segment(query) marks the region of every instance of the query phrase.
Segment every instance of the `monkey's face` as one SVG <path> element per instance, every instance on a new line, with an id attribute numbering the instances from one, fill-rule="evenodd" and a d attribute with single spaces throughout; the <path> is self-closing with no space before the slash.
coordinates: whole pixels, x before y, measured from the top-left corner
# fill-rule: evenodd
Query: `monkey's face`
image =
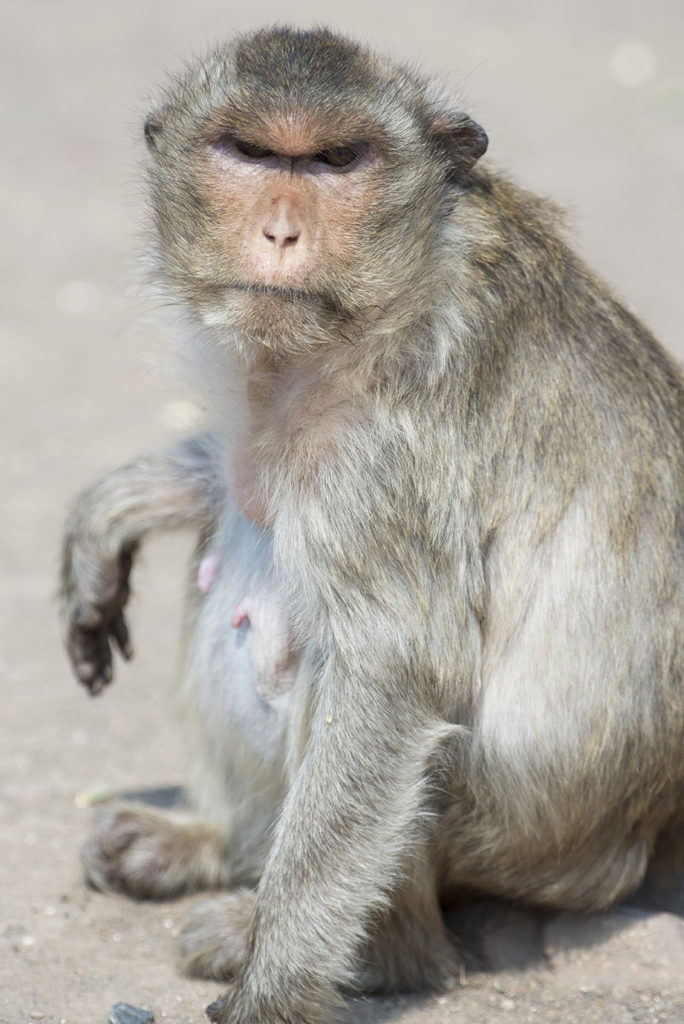
<path id="1" fill-rule="evenodd" d="M 317 131 L 306 112 L 277 118 L 248 132 L 221 124 L 210 131 L 204 159 L 197 167 L 196 188 L 207 214 L 206 232 L 199 255 L 205 272 L 207 256 L 212 267 L 222 267 L 225 284 L 223 303 L 238 313 L 246 331 L 262 338 L 281 335 L 284 330 L 348 311 L 363 288 L 362 265 L 365 233 L 382 205 L 383 156 L 376 143 L 343 126 L 322 125 Z"/>
<path id="2" fill-rule="evenodd" d="M 284 29 L 241 39 L 186 76 L 146 124 L 146 135 L 154 160 L 151 171 L 162 275 L 204 323 L 238 331 L 283 352 L 303 348 L 352 329 L 403 301 L 419 302 L 421 283 L 434 275 L 439 228 L 457 188 L 456 165 L 464 175 L 487 145 L 484 133 L 466 117 L 438 114 L 426 84 L 403 69 L 385 64 L 353 44 L 324 32 L 299 33 Z"/>

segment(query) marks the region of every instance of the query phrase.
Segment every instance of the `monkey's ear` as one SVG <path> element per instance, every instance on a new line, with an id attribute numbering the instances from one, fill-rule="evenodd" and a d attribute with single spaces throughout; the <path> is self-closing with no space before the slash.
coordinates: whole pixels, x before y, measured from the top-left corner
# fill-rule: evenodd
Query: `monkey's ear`
<path id="1" fill-rule="evenodd" d="M 446 155 L 450 164 L 449 180 L 458 181 L 469 172 L 479 158 L 486 152 L 488 145 L 488 137 L 485 131 L 466 114 L 458 112 L 440 112 L 432 122 L 430 136 Z"/>
<path id="2" fill-rule="evenodd" d="M 149 149 L 156 150 L 160 135 L 162 134 L 166 112 L 164 108 L 150 113 L 145 120 L 144 125 L 144 136 Z"/>

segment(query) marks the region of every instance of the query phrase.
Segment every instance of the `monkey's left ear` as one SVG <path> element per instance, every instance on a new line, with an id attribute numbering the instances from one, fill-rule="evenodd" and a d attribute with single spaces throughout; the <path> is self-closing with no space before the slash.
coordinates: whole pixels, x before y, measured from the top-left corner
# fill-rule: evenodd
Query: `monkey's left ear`
<path id="1" fill-rule="evenodd" d="M 452 113 L 442 112 L 433 119 L 429 136 L 447 156 L 450 166 L 450 180 L 458 181 L 469 172 L 479 158 L 486 152 L 488 145 L 488 136 L 479 125 L 464 113 Z"/>
<path id="2" fill-rule="evenodd" d="M 153 151 L 158 148 L 163 134 L 168 108 L 166 105 L 159 109 L 151 112 L 146 118 L 144 124 L 144 135 L 148 148 Z"/>

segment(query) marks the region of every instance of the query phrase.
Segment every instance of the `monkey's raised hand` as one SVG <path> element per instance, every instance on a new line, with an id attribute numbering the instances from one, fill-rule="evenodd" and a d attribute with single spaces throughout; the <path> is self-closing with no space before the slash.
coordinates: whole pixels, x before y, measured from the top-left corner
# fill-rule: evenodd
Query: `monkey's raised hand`
<path id="1" fill-rule="evenodd" d="M 66 649 L 76 677 L 93 694 L 98 694 L 113 679 L 112 658 L 112 642 L 124 657 L 128 661 L 133 654 L 123 610 L 130 594 L 129 579 L 136 544 L 128 545 L 114 558 L 97 557 L 92 544 L 77 535 L 70 534 L 65 544 L 63 566 L 63 602 Z"/>
<path id="2" fill-rule="evenodd" d="M 112 680 L 112 642 L 127 660 L 133 655 L 123 611 L 129 596 L 129 577 L 135 552 L 141 540 L 151 531 L 191 525 L 204 528 L 211 523 L 217 503 L 213 449 L 213 440 L 209 434 L 180 441 L 172 448 L 142 457 L 99 481 L 84 492 L 77 501 L 68 523 L 63 547 L 60 592 L 66 649 L 77 678 L 94 695 Z"/>

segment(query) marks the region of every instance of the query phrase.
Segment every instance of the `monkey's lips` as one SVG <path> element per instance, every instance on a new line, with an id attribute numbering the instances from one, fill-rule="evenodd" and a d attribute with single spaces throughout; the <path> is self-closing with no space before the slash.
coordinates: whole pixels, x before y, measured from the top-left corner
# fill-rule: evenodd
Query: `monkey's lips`
<path id="1" fill-rule="evenodd" d="M 238 281 L 228 287 L 228 294 L 232 294 L 236 309 L 249 320 L 256 320 L 276 326 L 282 327 L 285 321 L 294 326 L 299 318 L 303 318 L 302 328 L 305 323 L 310 325 L 321 320 L 327 321 L 332 317 L 339 317 L 342 311 L 332 295 L 320 289 L 292 286 L 242 282 Z"/>
<path id="2" fill-rule="evenodd" d="M 254 283 L 237 282 L 230 285 L 231 289 L 257 296 L 273 296 L 294 302 L 313 301 L 321 301 L 325 296 L 315 291 L 297 287 L 269 285 Z"/>

